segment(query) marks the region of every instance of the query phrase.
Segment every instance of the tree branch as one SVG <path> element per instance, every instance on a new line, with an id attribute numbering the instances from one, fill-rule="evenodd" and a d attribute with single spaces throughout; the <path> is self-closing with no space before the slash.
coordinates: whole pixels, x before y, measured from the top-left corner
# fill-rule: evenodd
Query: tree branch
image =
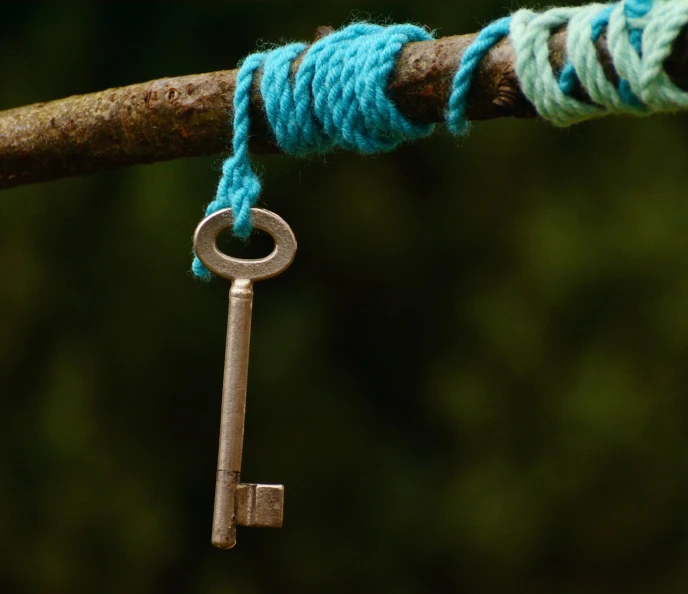
<path id="1" fill-rule="evenodd" d="M 40 103 L 0 112 L 0 189 L 131 165 L 216 153 L 228 149 L 231 137 L 230 114 L 237 71 L 232 70 L 157 80 L 44 103 Z M 465 50 L 476 36 L 472 34 L 408 44 L 401 52 L 390 85 L 390 92 L 398 107 L 408 118 L 419 123 L 441 122 L 451 88 L 452 79 Z M 468 116 L 469 120 L 483 120 L 501 117 L 535 117 L 535 110 L 520 91 L 514 68 L 514 51 L 506 38 L 489 52 L 476 74 L 469 99 Z M 688 31 L 686 27 L 675 42 L 672 54 L 665 64 L 667 72 L 679 87 L 688 90 Z M 277 151 L 264 117 L 255 117 L 252 151 L 262 153 Z M 564 28 L 552 36 L 550 43 L 550 60 L 555 71 L 561 71 L 565 57 L 566 32 Z M 606 46 L 606 39 L 603 35 L 597 43 L 600 58 L 610 81 L 618 80 Z M 253 115 L 262 114 L 258 75 L 253 91 Z M 316 39 L 329 33 L 332 29 L 320 27 L 316 33 Z M 585 92 L 580 88 L 573 92 L 586 101 Z"/>

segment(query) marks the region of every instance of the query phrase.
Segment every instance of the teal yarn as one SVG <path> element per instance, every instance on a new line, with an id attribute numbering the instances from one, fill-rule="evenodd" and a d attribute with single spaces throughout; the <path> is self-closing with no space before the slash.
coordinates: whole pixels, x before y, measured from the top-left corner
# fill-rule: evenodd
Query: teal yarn
<path id="1" fill-rule="evenodd" d="M 508 36 L 516 55 L 515 68 L 521 90 L 542 118 L 557 126 L 568 126 L 584 120 L 614 113 L 644 115 L 688 108 L 688 93 L 675 86 L 662 67 L 675 40 L 688 21 L 688 0 L 623 0 L 616 3 L 557 8 L 538 13 L 524 9 L 485 26 L 465 51 L 453 79 L 444 120 L 450 132 L 460 136 L 468 131 L 466 116 L 472 82 L 483 57 L 500 41 Z M 243 239 L 249 236 L 252 229 L 250 211 L 261 191 L 261 182 L 251 167 L 248 148 L 250 128 L 250 94 L 256 70 L 262 69 L 261 93 L 267 118 L 278 146 L 288 155 L 305 156 L 341 148 L 368 154 L 392 150 L 402 142 L 430 136 L 434 126 L 411 122 L 398 110 L 387 94 L 387 85 L 400 51 L 408 42 L 433 40 L 432 36 L 422 28 L 407 24 L 386 27 L 358 22 L 329 35 L 311 45 L 292 43 L 267 52 L 251 54 L 243 61 L 237 75 L 234 103 L 232 155 L 224 161 L 215 199 L 207 206 L 206 216 L 228 206 L 235 212 L 234 234 Z M 567 26 L 567 60 L 560 74 L 551 67 L 548 42 L 555 30 Z M 612 84 L 599 61 L 595 44 L 603 33 L 619 82 Z M 212 275 L 196 257 L 191 268 L 196 276 L 207 281 Z M 588 95 L 589 101 L 572 96 L 579 87 Z M 292 73 L 295 59 L 302 58 L 299 67 Z"/>
<path id="2" fill-rule="evenodd" d="M 629 35 L 629 41 L 639 55 L 642 53 L 642 31 L 644 27 L 642 20 L 649 12 L 653 5 L 653 0 L 626 0 L 623 6 L 624 15 L 628 23 Z"/>
<path id="3" fill-rule="evenodd" d="M 244 60 L 238 73 L 234 99 L 233 135 L 233 153 L 224 163 L 215 199 L 206 207 L 206 216 L 229 206 L 235 214 L 234 235 L 246 239 L 252 231 L 250 210 L 260 195 L 261 184 L 250 163 L 248 149 L 250 127 L 249 108 L 251 87 L 256 70 L 263 68 L 261 91 L 268 120 L 278 145 L 287 154 L 303 156 L 342 148 L 368 154 L 392 150 L 402 142 L 426 137 L 433 132 L 433 125 L 412 123 L 403 116 L 387 95 L 387 85 L 398 55 L 404 45 L 410 42 L 433 40 L 432 36 L 422 28 L 410 24 L 394 25 L 386 27 L 364 23 L 356 23 L 327 36 L 308 47 L 299 43 L 279 47 L 269 52 L 252 54 Z M 192 268 L 194 275 L 205 280 L 211 279 L 211 274 L 195 256 Z M 291 75 L 292 63 L 306 51 L 295 75 Z"/>
<path id="4" fill-rule="evenodd" d="M 608 25 L 610 15 L 614 8 L 614 5 L 608 5 L 601 9 L 596 6 L 594 7 L 595 13 L 590 22 L 590 32 L 586 31 L 584 26 L 577 28 L 575 42 L 590 43 L 596 43 Z M 559 83 L 560 89 L 566 94 L 571 94 L 575 85 L 579 80 L 575 68 L 569 59 L 562 71 L 560 76 Z M 568 32 L 569 37 L 572 33 Z M 594 61 L 597 63 L 596 56 Z M 569 38 L 567 37 L 567 43 Z"/>
<path id="5" fill-rule="evenodd" d="M 464 135 L 468 130 L 469 125 L 466 119 L 467 99 L 475 72 L 481 61 L 491 48 L 505 37 L 509 35 L 511 23 L 511 17 L 505 17 L 483 28 L 474 41 L 465 51 L 462 57 L 460 65 L 453 79 L 452 88 L 445 117 L 446 123 L 450 132 L 456 135 Z"/>

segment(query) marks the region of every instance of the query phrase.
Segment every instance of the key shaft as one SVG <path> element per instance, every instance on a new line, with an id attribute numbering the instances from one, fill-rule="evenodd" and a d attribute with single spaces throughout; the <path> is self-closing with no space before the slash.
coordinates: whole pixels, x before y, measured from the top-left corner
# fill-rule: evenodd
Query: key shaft
<path id="1" fill-rule="evenodd" d="M 223 385 L 221 421 L 212 534 L 211 542 L 215 546 L 221 548 L 231 548 L 236 542 L 236 494 L 240 479 L 244 432 L 250 341 L 253 294 L 253 283 L 247 279 L 236 279 L 232 283 L 229 295 L 229 305 Z"/>

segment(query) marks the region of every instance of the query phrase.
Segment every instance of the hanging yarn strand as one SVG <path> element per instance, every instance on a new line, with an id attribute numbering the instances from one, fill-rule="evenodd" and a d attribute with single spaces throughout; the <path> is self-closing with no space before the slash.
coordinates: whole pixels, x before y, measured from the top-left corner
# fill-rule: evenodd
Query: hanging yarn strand
<path id="1" fill-rule="evenodd" d="M 264 53 L 254 54 L 245 59 L 239 71 L 234 101 L 234 127 L 233 154 L 225 161 L 215 200 L 207 206 L 206 216 L 229 206 L 235 213 L 234 234 L 245 239 L 251 232 L 250 209 L 256 203 L 261 189 L 260 182 L 251 167 L 248 154 L 250 93 L 253 76 L 258 68 L 264 68 L 261 89 L 268 121 L 280 148 L 288 154 L 303 156 L 340 148 L 366 153 L 373 153 L 393 150 L 400 142 L 426 137 L 432 133 L 433 125 L 415 124 L 406 119 L 387 96 L 387 85 L 398 55 L 404 45 L 412 41 L 431 40 L 432 36 L 422 28 L 411 25 L 381 26 L 358 22 L 325 37 L 309 47 L 294 78 L 290 75 L 292 63 L 306 48 L 305 44 L 292 44 Z M 192 269 L 197 277 L 206 280 L 212 275 L 196 257 Z"/>
<path id="2" fill-rule="evenodd" d="M 543 119 L 559 127 L 612 113 L 640 115 L 688 109 L 688 93 L 675 86 L 663 67 L 677 37 L 688 23 L 688 0 L 625 0 L 617 3 L 553 9 L 540 13 L 522 9 L 485 27 L 464 53 L 454 76 L 445 114 L 446 126 L 453 135 L 465 135 L 469 128 L 466 116 L 473 79 L 483 58 L 496 44 L 508 37 L 516 55 L 516 73 L 521 91 Z M 389 151 L 404 142 L 429 136 L 434 126 L 409 121 L 388 97 L 388 84 L 401 49 L 408 43 L 434 39 L 426 30 L 411 24 L 384 26 L 356 22 L 311 44 L 296 43 L 246 57 L 239 70 L 234 99 L 232 155 L 225 161 L 215 200 L 208 205 L 206 215 L 231 206 L 235 214 L 234 234 L 245 239 L 251 232 L 250 210 L 260 196 L 261 184 L 251 166 L 248 153 L 250 92 L 256 70 L 264 70 L 260 89 L 269 125 L 280 148 L 289 155 L 306 156 L 340 148 L 368 154 Z M 567 26 L 567 60 L 561 72 L 555 72 L 550 62 L 549 39 L 562 26 Z M 605 31 L 612 63 L 619 82 L 608 79 L 595 44 Z M 199 278 L 210 279 L 209 273 L 196 257 L 192 269 Z M 302 55 L 301 63 L 292 77 L 292 64 Z M 590 100 L 581 100 L 574 90 L 580 88 Z"/>

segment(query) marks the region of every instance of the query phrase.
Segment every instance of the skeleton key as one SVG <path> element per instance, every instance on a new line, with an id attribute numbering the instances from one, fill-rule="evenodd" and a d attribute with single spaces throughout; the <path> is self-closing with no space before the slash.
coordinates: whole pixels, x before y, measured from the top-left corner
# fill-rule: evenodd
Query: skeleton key
<path id="1" fill-rule="evenodd" d="M 194 246 L 197 256 L 210 271 L 219 276 L 232 280 L 229 296 L 229 307 L 223 387 L 221 422 L 212 534 L 211 542 L 216 548 L 229 549 L 236 545 L 236 526 L 263 527 L 282 527 L 284 487 L 279 485 L 241 484 L 240 477 L 243 443 L 252 306 L 253 282 L 273 277 L 285 270 L 292 263 L 296 250 L 296 240 L 288 224 L 274 213 L 260 209 L 251 209 L 254 226 L 269 233 L 274 239 L 274 250 L 267 257 L 251 260 L 230 257 L 217 249 L 216 240 L 219 233 L 233 224 L 233 215 L 231 209 L 223 209 L 204 219 L 197 228 L 194 237 Z"/>

